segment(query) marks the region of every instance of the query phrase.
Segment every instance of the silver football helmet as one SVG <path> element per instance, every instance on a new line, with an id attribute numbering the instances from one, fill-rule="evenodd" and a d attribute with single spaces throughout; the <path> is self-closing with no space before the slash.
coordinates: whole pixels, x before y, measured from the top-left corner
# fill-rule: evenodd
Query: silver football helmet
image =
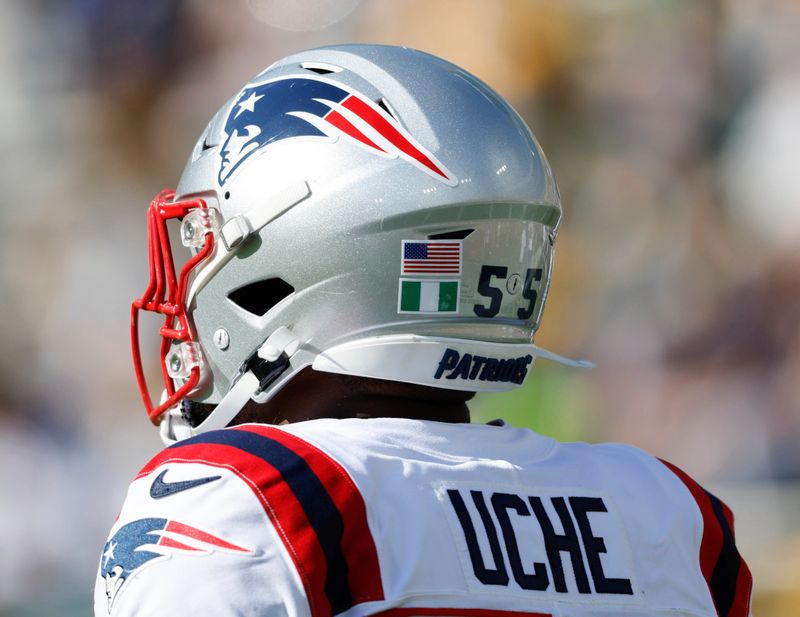
<path id="1" fill-rule="evenodd" d="M 550 283 L 554 242 L 561 215 L 559 192 L 546 158 L 525 122 L 494 90 L 464 70 L 426 53 L 399 47 L 351 45 L 305 51 L 280 60 L 254 78 L 216 113 L 194 148 L 176 192 L 161 192 L 149 209 L 151 281 L 145 294 L 134 302 L 132 315 L 134 362 L 147 411 L 167 442 L 227 424 L 250 399 L 265 401 L 303 368 L 469 391 L 503 391 L 521 386 L 537 356 L 550 355 L 533 344 Z M 151 403 L 141 365 L 137 331 L 139 310 L 155 311 L 165 316 L 160 354 L 165 390 L 159 405 Z M 180 218 L 180 237 L 193 255 L 176 275 L 166 221 Z M 185 398 L 217 406 L 199 426 L 191 426 L 178 405 Z"/>

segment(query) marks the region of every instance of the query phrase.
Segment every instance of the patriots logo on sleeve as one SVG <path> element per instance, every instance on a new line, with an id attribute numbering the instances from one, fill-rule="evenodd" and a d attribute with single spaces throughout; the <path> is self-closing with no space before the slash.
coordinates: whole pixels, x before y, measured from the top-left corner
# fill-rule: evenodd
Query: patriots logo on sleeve
<path id="1" fill-rule="evenodd" d="M 100 576 L 104 579 L 109 614 L 115 600 L 127 581 L 145 566 L 167 558 L 174 554 L 195 555 L 205 555 L 218 551 L 251 555 L 253 551 L 231 543 L 215 535 L 180 522 L 162 518 L 143 518 L 127 524 L 120 528 L 106 544 L 101 559 Z"/>
<path id="2" fill-rule="evenodd" d="M 271 144 L 291 138 L 304 138 L 334 140 L 339 137 L 356 144 L 377 155 L 389 158 L 400 157 L 435 178 L 451 186 L 458 184 L 455 177 L 429 152 L 424 149 L 388 112 L 363 95 L 320 77 L 291 76 L 245 87 L 231 107 L 224 128 L 223 142 L 219 152 L 220 159 L 218 177 L 221 188 L 245 161 Z"/>

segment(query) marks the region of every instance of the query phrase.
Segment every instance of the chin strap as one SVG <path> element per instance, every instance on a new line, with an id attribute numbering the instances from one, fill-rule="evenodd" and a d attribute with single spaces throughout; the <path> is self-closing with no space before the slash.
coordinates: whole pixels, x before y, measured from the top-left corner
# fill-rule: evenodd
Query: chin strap
<path id="1" fill-rule="evenodd" d="M 280 376 L 289 366 L 291 356 L 299 349 L 301 342 L 288 328 L 282 326 L 272 333 L 265 341 L 244 363 L 231 388 L 205 420 L 196 427 L 192 427 L 182 413 L 179 406 L 171 408 L 163 416 L 159 427 L 161 440 L 168 446 L 194 435 L 212 430 L 224 428 L 250 400 L 262 392 Z"/>

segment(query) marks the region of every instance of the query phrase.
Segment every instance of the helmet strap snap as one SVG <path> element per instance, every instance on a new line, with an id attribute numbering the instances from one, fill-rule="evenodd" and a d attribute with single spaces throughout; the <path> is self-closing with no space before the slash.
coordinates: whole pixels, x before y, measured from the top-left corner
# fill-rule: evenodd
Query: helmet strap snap
<path id="1" fill-rule="evenodd" d="M 231 388 L 208 416 L 196 426 L 192 426 L 190 419 L 182 413 L 183 406 L 176 406 L 163 415 L 161 427 L 161 437 L 165 444 L 170 445 L 180 440 L 205 431 L 224 428 L 252 398 L 260 394 L 278 379 L 290 366 L 290 358 L 300 348 L 301 342 L 290 329 L 282 326 L 273 332 L 243 364 L 238 376 L 234 381 Z"/>

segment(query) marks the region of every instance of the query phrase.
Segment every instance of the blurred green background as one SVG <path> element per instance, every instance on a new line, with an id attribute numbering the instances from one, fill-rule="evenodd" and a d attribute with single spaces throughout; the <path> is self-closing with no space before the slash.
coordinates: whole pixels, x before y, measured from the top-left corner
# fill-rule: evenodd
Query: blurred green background
<path id="1" fill-rule="evenodd" d="M 581 372 L 541 361 L 522 391 L 476 399 L 475 421 L 500 416 L 565 440 L 627 441 L 680 465 L 730 504 L 737 515 L 737 539 L 755 577 L 754 612 L 761 617 L 800 615 L 800 63 L 800 3 L 794 0 L 293 0 L 112 0 L 8 0 L 0 3 L 0 90 L 2 146 L 0 216 L 0 615 L 88 614 L 97 559 L 129 480 L 160 444 L 137 399 L 128 346 L 129 301 L 146 285 L 145 208 L 158 189 L 175 184 L 196 137 L 219 106 L 256 72 L 291 51 L 332 43 L 359 42 L 402 44 L 443 56 L 478 75 L 505 96 L 529 122 L 551 160 L 564 198 L 565 218 L 558 241 L 554 282 L 537 343 L 560 353 L 592 359 L 598 368 Z"/>

